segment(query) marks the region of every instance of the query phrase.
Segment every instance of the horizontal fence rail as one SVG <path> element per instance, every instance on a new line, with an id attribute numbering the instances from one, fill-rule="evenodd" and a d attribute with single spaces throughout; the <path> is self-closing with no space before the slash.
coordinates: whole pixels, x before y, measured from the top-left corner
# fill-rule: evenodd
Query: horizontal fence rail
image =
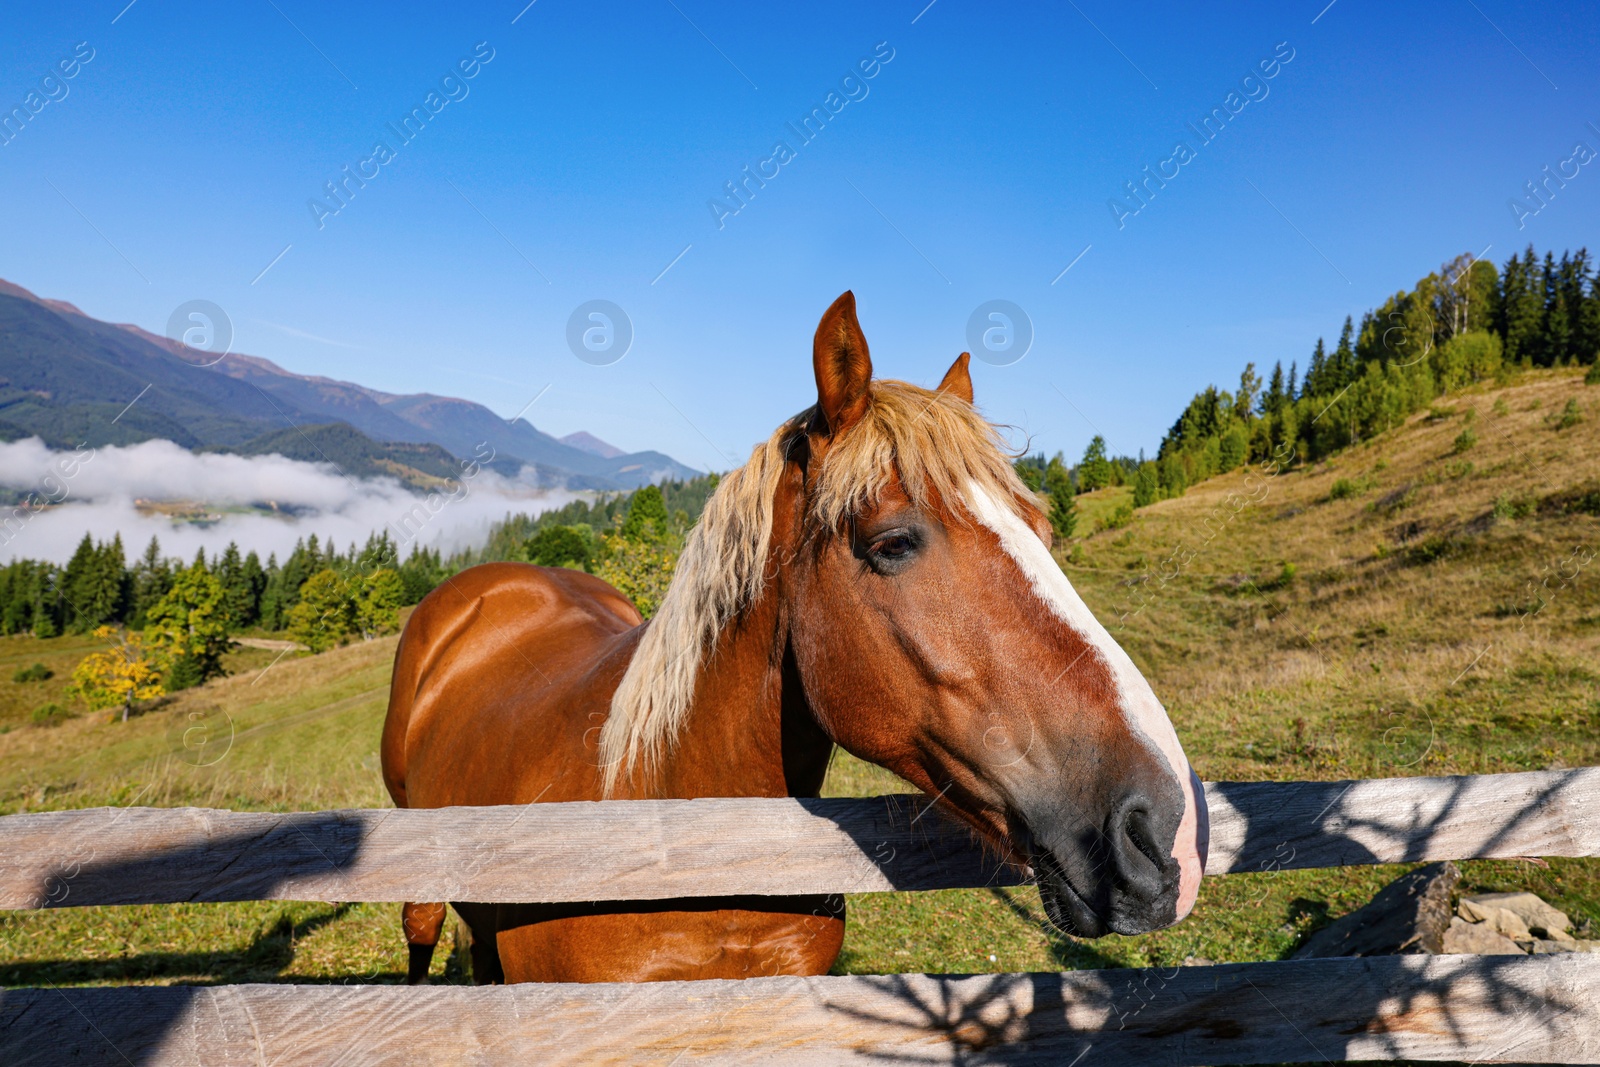
<path id="1" fill-rule="evenodd" d="M 1019 871 L 997 862 L 967 831 L 930 812 L 921 797 L 902 795 L 863 799 L 719 799 L 535 804 L 524 806 L 267 814 L 194 809 L 106 808 L 0 817 L 0 909 L 203 901 L 269 900 L 547 902 L 926 890 L 1018 884 Z M 1480 776 L 1319 782 L 1206 784 L 1212 829 L 1207 874 L 1446 859 L 1600 855 L 1600 767 Z"/>
<path id="2" fill-rule="evenodd" d="M 754 979 L 738 981 L 480 987 L 304 986 L 146 987 L 0 990 L 0 1061 L 10 1065 L 73 1063 L 293 1064 L 456 1063 L 805 1064 L 843 1062 L 913 1064 L 998 1063 L 1130 1067 L 1386 1059 L 1561 1063 L 1600 1062 L 1600 955 L 1543 957 L 1393 956 L 1148 970 L 958 976 L 926 975 Z"/>

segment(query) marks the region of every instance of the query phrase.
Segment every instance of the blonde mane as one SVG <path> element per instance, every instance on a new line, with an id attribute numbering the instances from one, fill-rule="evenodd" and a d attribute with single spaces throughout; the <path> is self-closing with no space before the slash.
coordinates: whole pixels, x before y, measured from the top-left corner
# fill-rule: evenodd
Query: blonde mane
<path id="1" fill-rule="evenodd" d="M 701 663 L 713 653 L 719 633 L 762 593 L 765 582 L 776 492 L 792 445 L 810 424 L 810 410 L 787 422 L 755 449 L 749 461 L 723 478 L 688 539 L 659 612 L 649 624 L 614 695 L 599 744 L 606 796 L 641 766 L 652 777 L 688 718 Z M 968 486 L 974 483 L 1027 519 L 1038 513 L 1032 496 L 1016 475 L 998 432 L 965 400 L 898 381 L 872 382 L 869 405 L 859 420 L 830 442 L 811 488 L 810 520 L 824 530 L 840 530 L 851 515 L 875 502 L 895 475 L 913 504 L 967 508 Z"/>

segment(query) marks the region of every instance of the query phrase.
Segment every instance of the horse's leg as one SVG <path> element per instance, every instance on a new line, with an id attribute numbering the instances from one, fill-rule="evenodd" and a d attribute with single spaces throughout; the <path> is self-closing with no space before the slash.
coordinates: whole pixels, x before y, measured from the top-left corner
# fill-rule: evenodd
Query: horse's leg
<path id="1" fill-rule="evenodd" d="M 447 905 L 443 903 L 408 903 L 403 904 L 402 911 L 403 928 L 409 952 L 407 984 L 412 985 L 426 984 L 433 953 L 440 938 L 447 911 Z"/>
<path id="2" fill-rule="evenodd" d="M 474 984 L 504 984 L 505 978 L 497 943 L 497 930 L 499 926 L 499 906 L 492 904 L 457 902 L 454 907 L 466 927 L 468 935 L 468 952 Z"/>

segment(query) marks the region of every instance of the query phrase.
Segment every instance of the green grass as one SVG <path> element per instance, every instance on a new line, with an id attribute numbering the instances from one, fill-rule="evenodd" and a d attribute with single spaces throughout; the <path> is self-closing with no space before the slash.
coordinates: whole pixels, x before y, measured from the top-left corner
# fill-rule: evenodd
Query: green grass
<path id="1" fill-rule="evenodd" d="M 1250 484 L 1239 471 L 1137 512 L 1124 528 L 1106 528 L 1131 493 L 1124 486 L 1079 497 L 1081 536 L 1059 550 L 1076 587 L 1153 682 L 1202 778 L 1220 780 L 1372 778 L 1600 765 L 1600 560 L 1596 560 L 1600 436 L 1553 432 L 1539 412 L 1560 410 L 1583 386 L 1577 372 L 1528 373 L 1506 388 L 1478 387 L 1451 398 L 1454 414 L 1477 411 L 1478 438 L 1470 465 L 1451 455 L 1460 422 L 1425 415 L 1314 467 Z M 180 695 L 123 725 L 79 713 L 54 727 L 28 725 L 35 707 L 65 698 L 72 667 L 95 644 L 91 638 L 0 641 L 0 813 L 128 803 L 282 810 L 387 805 L 376 757 L 394 638 L 306 656 L 258 650 L 231 653 L 232 676 Z M 1025 888 L 852 896 L 840 973 L 1009 971 L 1281 958 L 1309 930 L 1362 904 L 1406 866 L 1244 874 L 1205 880 L 1193 916 L 1172 930 L 1078 942 L 1047 927 L 1036 891 Z M 267 903 L 76 909 L 0 915 L 0 985 L 273 981 L 397 981 L 405 966 L 398 905 Z M 1600 930 L 1600 860 L 1462 863 L 1467 890 L 1530 889 Z M 834 797 L 910 790 L 892 774 L 837 752 L 824 791 Z M 224 758 L 199 767 L 174 740 L 195 717 L 233 735 Z M 466 980 L 456 958 L 441 950 L 433 968 L 440 980 Z M 37 661 L 54 673 L 42 682 L 9 681 Z M 1331 491 L 1340 478 L 1368 488 L 1355 496 Z"/>

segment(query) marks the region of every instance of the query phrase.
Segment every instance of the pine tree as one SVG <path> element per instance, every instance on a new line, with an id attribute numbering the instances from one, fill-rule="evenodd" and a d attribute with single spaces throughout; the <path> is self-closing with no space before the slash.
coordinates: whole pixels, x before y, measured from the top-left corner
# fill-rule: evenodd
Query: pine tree
<path id="1" fill-rule="evenodd" d="M 669 531 L 668 518 L 665 502 L 660 489 L 654 485 L 648 485 L 635 491 L 630 501 L 627 514 L 620 531 L 621 536 L 630 540 L 652 543 L 664 541 Z"/>
<path id="2" fill-rule="evenodd" d="M 1520 258 L 1513 254 L 1502 272 L 1499 311 L 1495 328 L 1502 336 L 1504 360 L 1509 363 L 1536 361 L 1542 329 L 1543 305 L 1543 278 L 1531 243 Z"/>
<path id="3" fill-rule="evenodd" d="M 58 587 L 59 594 L 65 602 L 65 627 L 72 632 L 86 632 L 98 623 L 91 622 L 89 610 L 77 607 L 86 600 L 98 563 L 96 550 L 90 534 L 86 532 L 62 574 Z"/>
<path id="4" fill-rule="evenodd" d="M 1358 372 L 1353 344 L 1353 328 L 1351 316 L 1346 316 L 1339 339 L 1329 367 L 1330 391 L 1339 391 L 1356 380 Z"/>
<path id="5" fill-rule="evenodd" d="M 1590 274 L 1586 249 L 1580 249 L 1578 255 L 1582 260 L 1583 267 L 1580 273 L 1580 281 L 1586 288 L 1579 305 L 1576 327 L 1576 348 L 1579 361 L 1588 364 L 1594 364 L 1600 357 L 1600 271 Z"/>
<path id="6" fill-rule="evenodd" d="M 131 629 L 143 629 L 150 609 L 163 598 L 170 588 L 172 580 L 171 568 L 162 557 L 158 539 L 153 536 L 143 554 L 133 567 L 131 575 L 131 594 L 127 617 L 128 624 Z"/>
<path id="7" fill-rule="evenodd" d="M 236 544 L 230 541 L 216 563 L 216 576 L 224 590 L 224 602 L 223 613 L 230 632 L 242 629 L 253 621 L 255 610 L 255 596 L 251 581 Z"/>
<path id="8" fill-rule="evenodd" d="M 128 582 L 123 545 L 119 534 L 115 534 L 110 542 L 97 546 L 94 565 L 86 580 L 79 603 L 87 617 L 86 622 L 92 628 L 121 619 L 125 609 Z"/>
<path id="9" fill-rule="evenodd" d="M 1157 501 L 1160 497 L 1159 473 L 1156 464 L 1141 459 L 1133 481 L 1134 489 L 1132 504 L 1134 508 L 1142 508 Z M 1281 364 L 1279 364 L 1277 376 L 1280 387 L 1282 383 Z"/>
<path id="10" fill-rule="evenodd" d="M 1546 252 L 1543 264 L 1543 311 L 1536 362 L 1543 366 L 1555 366 L 1566 362 L 1572 340 L 1572 325 L 1568 311 L 1565 288 L 1562 283 L 1562 274 L 1570 269 L 1570 259 L 1565 253 L 1558 267 L 1551 252 Z"/>
<path id="11" fill-rule="evenodd" d="M 1285 393 L 1286 399 L 1291 405 L 1300 395 L 1297 385 L 1297 361 L 1292 361 Z"/>
<path id="12" fill-rule="evenodd" d="M 1319 396 L 1332 391 L 1327 387 L 1326 376 L 1326 356 L 1323 339 L 1318 338 L 1305 379 L 1302 395 Z"/>
<path id="13" fill-rule="evenodd" d="M 1057 453 L 1047 465 L 1044 476 L 1044 487 L 1050 501 L 1049 521 L 1056 540 L 1063 542 L 1070 539 L 1075 529 L 1077 518 L 1073 481 L 1061 454 Z"/>
<path id="14" fill-rule="evenodd" d="M 1276 362 L 1266 391 L 1262 396 L 1259 407 L 1260 414 L 1274 418 L 1280 414 L 1287 402 L 1285 391 L 1285 375 L 1280 361 Z"/>
<path id="15" fill-rule="evenodd" d="M 284 629 L 287 608 L 283 570 L 278 564 L 274 553 L 269 555 L 259 600 L 259 616 L 262 627 L 270 632 Z"/>
<path id="16" fill-rule="evenodd" d="M 1091 440 L 1085 451 L 1082 461 L 1077 470 L 1077 484 L 1079 492 L 1090 492 L 1110 485 L 1112 478 L 1111 465 L 1106 454 L 1106 445 L 1103 437 L 1097 434 Z"/>
<path id="17" fill-rule="evenodd" d="M 248 605 L 245 625 L 254 624 L 260 617 L 260 599 L 265 586 L 267 576 L 255 550 L 247 552 L 243 565 L 244 580 L 248 593 Z"/>

